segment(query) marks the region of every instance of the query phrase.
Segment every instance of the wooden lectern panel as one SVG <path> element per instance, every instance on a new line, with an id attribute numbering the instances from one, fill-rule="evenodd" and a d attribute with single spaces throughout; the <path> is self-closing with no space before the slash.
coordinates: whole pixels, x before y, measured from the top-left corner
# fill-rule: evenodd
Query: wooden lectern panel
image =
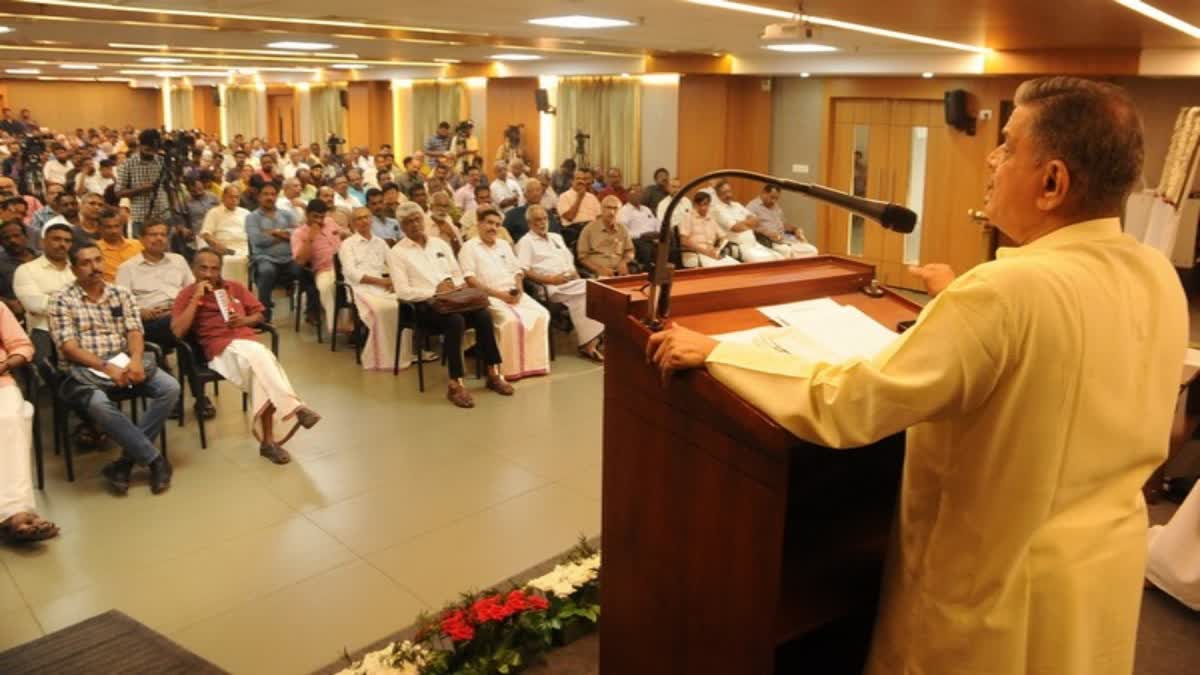
<path id="1" fill-rule="evenodd" d="M 640 323 L 645 311 L 644 275 L 589 283 L 588 314 L 606 324 L 604 428 L 601 672 L 607 675 L 687 673 L 758 674 L 774 672 L 778 650 L 849 616 L 872 616 L 884 549 L 895 500 L 904 443 L 899 435 L 858 450 L 831 450 L 800 441 L 703 371 L 680 374 L 663 386 L 656 370 L 645 362 L 644 348 L 650 332 Z M 858 291 L 875 276 L 870 265 L 826 256 L 810 259 L 678 272 L 675 277 L 671 319 L 711 335 L 771 324 L 755 307 L 821 297 L 855 306 L 890 328 L 917 315 L 920 307 L 892 293 L 873 299 Z M 849 655 L 834 654 L 816 673 L 852 672 L 864 656 L 860 649 Z"/>

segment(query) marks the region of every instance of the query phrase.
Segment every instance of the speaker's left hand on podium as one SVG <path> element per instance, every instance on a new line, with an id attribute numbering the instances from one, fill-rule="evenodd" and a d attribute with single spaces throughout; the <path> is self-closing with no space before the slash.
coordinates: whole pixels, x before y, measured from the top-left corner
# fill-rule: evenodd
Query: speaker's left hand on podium
<path id="1" fill-rule="evenodd" d="M 661 371 L 663 385 L 666 386 L 672 372 L 702 367 L 708 357 L 717 345 L 717 341 L 706 335 L 671 323 L 667 328 L 650 336 L 646 350 L 647 362 L 653 362 Z"/>

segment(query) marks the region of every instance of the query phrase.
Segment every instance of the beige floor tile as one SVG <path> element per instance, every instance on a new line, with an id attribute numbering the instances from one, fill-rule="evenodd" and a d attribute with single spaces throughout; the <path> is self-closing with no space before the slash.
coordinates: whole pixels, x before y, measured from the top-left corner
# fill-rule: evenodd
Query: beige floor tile
<path id="1" fill-rule="evenodd" d="M 353 554 L 302 516 L 296 516 L 284 522 L 158 564 L 133 568 L 116 573 L 102 582 L 34 607 L 35 613 L 47 631 L 54 631 L 110 609 L 117 609 L 160 632 L 172 632 L 212 615 L 232 609 L 246 602 L 353 560 Z"/>
<path id="2" fill-rule="evenodd" d="M 44 634 L 33 614 L 25 606 L 0 612 L 0 652 L 40 637 Z"/>
<path id="3" fill-rule="evenodd" d="M 602 498 L 602 467 L 598 464 L 566 476 L 561 479 L 558 484 L 581 495 L 600 502 Z"/>
<path id="4" fill-rule="evenodd" d="M 0 563 L 0 612 L 26 607 L 26 602 L 13 579 L 4 564 Z"/>
<path id="5" fill-rule="evenodd" d="M 560 486 L 550 485 L 522 495 L 488 510 L 463 519 L 449 526 L 415 538 L 366 558 L 402 585 L 413 590 L 426 603 L 438 608 L 468 589 L 487 587 L 570 548 L 582 536 L 594 536 L 600 532 L 600 504 Z"/>
<path id="6" fill-rule="evenodd" d="M 561 432 L 549 431 L 522 437 L 493 438 L 486 446 L 490 451 L 513 461 L 546 479 L 558 480 L 598 466 L 602 457 L 602 450 L 599 439 L 581 435 L 567 435 Z"/>
<path id="7" fill-rule="evenodd" d="M 543 485 L 546 481 L 508 461 L 493 455 L 474 455 L 461 460 L 410 472 L 398 471 L 388 473 L 393 477 L 363 494 L 308 514 L 311 519 L 360 555 L 387 548 L 413 536 L 442 527 L 459 519 Z"/>
<path id="8" fill-rule="evenodd" d="M 261 675 L 306 673 L 337 659 L 344 649 L 352 651 L 410 623 L 424 607 L 418 600 L 372 566 L 360 561 L 337 568 L 241 606 L 231 611 L 201 621 L 171 635 L 174 640 L 233 673 Z"/>

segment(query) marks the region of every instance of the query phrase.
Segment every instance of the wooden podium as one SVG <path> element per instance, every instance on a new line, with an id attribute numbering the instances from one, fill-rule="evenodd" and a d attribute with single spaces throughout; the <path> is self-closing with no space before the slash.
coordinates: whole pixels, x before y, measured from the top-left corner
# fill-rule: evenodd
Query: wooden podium
<path id="1" fill-rule="evenodd" d="M 602 675 L 736 674 L 860 672 L 876 602 L 882 561 L 895 504 L 903 453 L 902 434 L 861 449 L 836 451 L 800 441 L 701 370 L 675 376 L 664 389 L 657 371 L 645 362 L 645 275 L 589 283 L 588 314 L 606 325 L 600 659 Z M 874 278 L 873 266 L 826 255 L 808 259 L 677 272 L 672 293 L 671 318 L 679 324 L 711 335 L 771 324 L 755 307 L 821 297 L 857 307 L 889 328 L 916 316 L 920 307 L 891 292 L 874 299 L 858 290 Z"/>

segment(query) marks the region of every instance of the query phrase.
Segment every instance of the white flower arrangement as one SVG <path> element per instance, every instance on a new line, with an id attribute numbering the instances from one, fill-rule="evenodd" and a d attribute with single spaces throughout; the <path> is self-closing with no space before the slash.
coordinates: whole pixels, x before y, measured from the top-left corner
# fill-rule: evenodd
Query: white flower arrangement
<path id="1" fill-rule="evenodd" d="M 401 643 L 392 642 L 388 647 L 366 654 L 359 663 L 341 671 L 337 675 L 419 675 L 422 667 L 426 665 L 433 654 L 423 646 L 407 641 Z"/>
<path id="2" fill-rule="evenodd" d="M 600 563 L 600 552 L 589 557 L 575 562 L 557 565 L 551 572 L 527 582 L 526 586 L 562 598 L 569 597 L 585 585 L 598 578 Z"/>

